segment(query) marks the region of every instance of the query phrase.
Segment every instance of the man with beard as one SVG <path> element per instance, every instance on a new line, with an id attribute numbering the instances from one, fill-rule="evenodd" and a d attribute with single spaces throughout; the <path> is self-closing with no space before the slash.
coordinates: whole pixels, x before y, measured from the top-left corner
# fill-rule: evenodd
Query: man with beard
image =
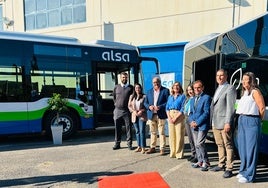
<path id="1" fill-rule="evenodd" d="M 129 84 L 128 83 L 128 74 L 125 72 L 121 72 L 120 77 L 121 83 L 115 86 L 113 92 L 113 99 L 115 108 L 113 113 L 113 117 L 115 126 L 115 145 L 113 146 L 113 150 L 116 150 L 121 148 L 120 146 L 122 134 L 122 121 L 123 119 L 125 125 L 126 131 L 126 138 L 129 151 L 130 150 L 132 150 L 132 131 L 130 117 L 130 113 L 128 107 L 128 103 L 130 95 L 133 93 L 133 86 Z"/>
<path id="2" fill-rule="evenodd" d="M 211 169 L 211 170 L 215 172 L 220 171 L 225 171 L 222 177 L 227 178 L 232 177 L 233 173 L 232 174 L 234 158 L 233 141 L 232 128 L 233 130 L 233 120 L 235 112 L 236 92 L 235 87 L 227 82 L 227 71 L 223 69 L 219 69 L 216 74 L 216 80 L 218 84 L 218 88 L 215 92 L 211 105 L 211 122 L 213 130 L 214 137 L 218 148 L 218 156 L 219 158 L 218 165 Z"/>

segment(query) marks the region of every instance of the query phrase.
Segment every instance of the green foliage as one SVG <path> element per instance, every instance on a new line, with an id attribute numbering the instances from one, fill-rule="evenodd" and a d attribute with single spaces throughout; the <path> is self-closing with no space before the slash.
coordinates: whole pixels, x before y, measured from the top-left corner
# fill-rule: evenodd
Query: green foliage
<path id="1" fill-rule="evenodd" d="M 68 100 L 64 98 L 62 98 L 61 94 L 55 93 L 53 93 L 53 96 L 48 100 L 48 104 L 50 109 L 57 112 L 58 113 L 60 113 L 64 111 L 68 110 L 67 105 Z"/>

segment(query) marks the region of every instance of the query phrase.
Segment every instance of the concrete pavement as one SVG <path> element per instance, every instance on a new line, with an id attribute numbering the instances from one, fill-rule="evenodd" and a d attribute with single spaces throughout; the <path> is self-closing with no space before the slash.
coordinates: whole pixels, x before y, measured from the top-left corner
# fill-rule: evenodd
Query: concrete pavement
<path id="1" fill-rule="evenodd" d="M 114 151 L 112 149 L 114 137 L 114 128 L 109 128 L 101 128 L 94 131 L 80 133 L 71 140 L 63 141 L 63 144 L 59 146 L 54 146 L 51 141 L 44 138 L 37 137 L 23 138 L 12 138 L 1 142 L 0 147 L 0 162 L 1 166 L 0 177 L 0 187 L 67 187 L 65 188 L 79 187 L 83 188 L 87 187 L 98 188 L 97 178 L 103 176 L 107 176 L 136 173 L 150 172 L 155 171 L 159 172 L 171 188 L 210 188 L 214 187 L 221 188 L 268 188 L 268 169 L 267 165 L 258 165 L 257 183 L 243 184 L 238 183 L 236 177 L 226 179 L 222 178 L 222 172 L 203 172 L 198 169 L 193 169 L 185 158 L 180 160 L 169 158 L 169 155 L 161 156 L 157 153 L 148 155 L 134 152 L 127 149 L 126 141 L 121 143 L 122 149 Z M 212 165 L 217 165 L 217 155 L 215 143 L 208 142 L 208 147 L 210 160 Z M 189 156 L 189 147 L 187 141 L 187 137 L 185 137 L 185 157 Z M 235 166 L 234 173 L 237 173 L 239 166 L 239 161 L 235 161 Z M 146 142 L 149 146 L 149 137 Z M 134 140 L 133 147 L 136 144 Z"/>

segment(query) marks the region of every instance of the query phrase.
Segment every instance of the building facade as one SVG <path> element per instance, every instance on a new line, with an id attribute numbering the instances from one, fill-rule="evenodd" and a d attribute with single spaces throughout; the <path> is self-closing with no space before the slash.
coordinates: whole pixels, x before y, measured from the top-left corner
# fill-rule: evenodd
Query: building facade
<path id="1" fill-rule="evenodd" d="M 83 43 L 87 43 L 91 41 L 100 39 L 121 42 L 136 45 L 156 44 L 183 41 L 190 41 L 205 35 L 213 33 L 220 33 L 230 29 L 250 20 L 266 12 L 267 10 L 267 0 L 173 0 L 108 0 L 0 0 L 0 15 L 2 12 L 2 19 L 0 19 L 2 30 L 10 31 L 27 32 L 53 35 L 74 37 L 79 39 Z"/>

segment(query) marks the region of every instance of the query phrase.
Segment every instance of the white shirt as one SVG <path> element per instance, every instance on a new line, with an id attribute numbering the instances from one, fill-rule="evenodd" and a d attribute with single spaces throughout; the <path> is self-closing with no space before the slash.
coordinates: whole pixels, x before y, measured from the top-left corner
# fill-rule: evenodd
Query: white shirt
<path id="1" fill-rule="evenodd" d="M 259 115 L 259 110 L 257 105 L 253 97 L 253 95 L 254 89 L 249 96 L 248 93 L 248 91 L 245 91 L 244 94 L 239 101 L 238 104 L 236 113 L 238 114 L 249 115 Z"/>
<path id="2" fill-rule="evenodd" d="M 140 110 L 140 100 L 136 99 L 135 100 L 135 108 L 136 110 Z"/>
<path id="3" fill-rule="evenodd" d="M 130 84 L 126 83 L 125 85 L 121 83 L 120 85 L 124 88 L 125 88 Z"/>
<path id="4" fill-rule="evenodd" d="M 157 106 L 157 103 L 160 92 L 160 90 L 156 91 L 155 89 L 154 91 L 154 106 Z M 156 111 L 153 112 L 156 113 Z"/>

